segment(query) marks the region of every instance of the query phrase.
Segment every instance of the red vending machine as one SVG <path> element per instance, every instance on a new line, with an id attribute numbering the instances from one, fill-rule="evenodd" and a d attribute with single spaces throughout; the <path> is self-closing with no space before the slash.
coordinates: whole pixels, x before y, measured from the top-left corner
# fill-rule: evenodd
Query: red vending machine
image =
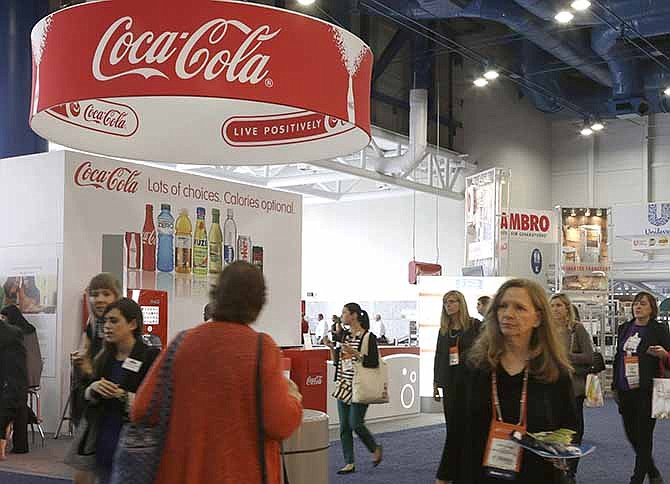
<path id="1" fill-rule="evenodd" d="M 143 336 L 144 342 L 151 346 L 164 348 L 168 342 L 168 293 L 165 291 L 142 289 L 128 289 L 127 296 L 137 302 L 140 306 L 142 310 L 144 327 Z"/>

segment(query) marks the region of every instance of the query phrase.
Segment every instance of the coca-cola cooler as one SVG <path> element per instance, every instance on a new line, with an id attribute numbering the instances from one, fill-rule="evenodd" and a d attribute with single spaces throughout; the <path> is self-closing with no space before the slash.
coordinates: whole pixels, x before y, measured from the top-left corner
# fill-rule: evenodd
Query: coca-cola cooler
<path id="1" fill-rule="evenodd" d="M 320 410 L 318 411 L 327 412 L 327 371 L 326 362 L 329 357 L 329 350 L 325 349 L 314 349 L 308 350 L 301 348 L 291 348 L 282 350 L 283 357 L 291 359 L 290 370 L 291 379 L 295 382 L 303 396 L 303 407 L 307 409 Z"/>
<path id="2" fill-rule="evenodd" d="M 143 320 L 143 341 L 150 346 L 161 348 L 167 344 L 168 340 L 168 293 L 164 291 L 144 289 L 128 289 L 127 296 L 137 302 L 140 306 L 142 310 Z"/>

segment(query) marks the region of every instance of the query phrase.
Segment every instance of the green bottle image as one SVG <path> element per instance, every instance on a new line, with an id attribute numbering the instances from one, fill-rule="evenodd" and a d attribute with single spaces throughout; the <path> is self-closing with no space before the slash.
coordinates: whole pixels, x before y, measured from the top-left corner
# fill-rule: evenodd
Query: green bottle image
<path id="1" fill-rule="evenodd" d="M 220 223 L 220 211 L 215 208 L 212 211 L 212 223 L 210 227 L 209 238 L 209 272 L 214 274 L 222 272 L 222 246 L 223 238 Z"/>
<path id="2" fill-rule="evenodd" d="M 208 258 L 209 254 L 208 245 L 208 241 L 205 217 L 205 208 L 201 207 L 197 207 L 196 212 L 196 221 L 193 239 L 193 274 L 206 275 L 208 272 Z"/>

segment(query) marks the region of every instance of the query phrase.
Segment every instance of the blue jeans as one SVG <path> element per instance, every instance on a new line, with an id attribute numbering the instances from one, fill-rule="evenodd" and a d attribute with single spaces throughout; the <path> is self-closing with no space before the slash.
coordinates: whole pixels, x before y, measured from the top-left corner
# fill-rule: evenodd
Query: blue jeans
<path id="1" fill-rule="evenodd" d="M 339 418 L 340 436 L 345 462 L 347 464 L 354 464 L 353 431 L 357 434 L 368 450 L 372 453 L 377 449 L 377 444 L 373 436 L 365 425 L 365 414 L 369 405 L 355 403 L 347 404 L 339 400 L 337 401 Z"/>

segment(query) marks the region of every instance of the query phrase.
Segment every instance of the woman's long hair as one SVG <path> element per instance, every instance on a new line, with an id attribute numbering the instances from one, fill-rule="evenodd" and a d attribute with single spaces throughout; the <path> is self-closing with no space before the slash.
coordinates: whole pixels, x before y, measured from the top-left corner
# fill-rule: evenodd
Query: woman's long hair
<path id="1" fill-rule="evenodd" d="M 568 372 L 572 370 L 566 352 L 565 346 L 560 339 L 557 327 L 552 321 L 550 307 L 545 290 L 535 282 L 525 279 L 511 279 L 501 286 L 495 296 L 488 311 L 483 331 L 471 350 L 470 361 L 477 368 L 493 371 L 498 367 L 505 349 L 504 339 L 498 318 L 498 310 L 505 292 L 512 288 L 526 289 L 535 309 L 539 314 L 540 323 L 538 327 L 533 329 L 529 347 L 529 371 L 537 379 L 546 383 L 556 382 L 561 372 Z"/>
<path id="2" fill-rule="evenodd" d="M 136 341 L 141 338 L 143 323 L 143 318 L 141 308 L 134 300 L 127 298 L 121 298 L 107 306 L 103 315 L 104 316 L 114 309 L 118 309 L 127 322 L 136 321 L 136 327 L 133 332 Z M 109 343 L 105 341 L 101 350 L 93 361 L 94 373 L 97 377 L 103 376 L 102 373 L 110 358 L 115 358 L 117 351 L 117 345 L 114 343 Z"/>
<path id="3" fill-rule="evenodd" d="M 460 327 L 463 331 L 467 331 L 472 324 L 472 320 L 469 314 L 467 303 L 463 294 L 459 291 L 453 290 L 448 292 L 443 296 L 443 300 L 440 324 L 440 334 L 445 335 L 449 329 Z M 445 302 L 448 297 L 454 297 L 458 300 L 459 308 L 458 318 L 456 321 L 448 315 L 445 306 Z"/>
<path id="4" fill-rule="evenodd" d="M 551 296 L 550 303 L 556 299 L 562 302 L 562 303 L 567 309 L 568 313 L 567 317 L 568 321 L 567 327 L 571 332 L 575 326 L 577 321 L 574 310 L 574 306 L 570 300 L 568 296 L 562 293 L 558 293 Z"/>

